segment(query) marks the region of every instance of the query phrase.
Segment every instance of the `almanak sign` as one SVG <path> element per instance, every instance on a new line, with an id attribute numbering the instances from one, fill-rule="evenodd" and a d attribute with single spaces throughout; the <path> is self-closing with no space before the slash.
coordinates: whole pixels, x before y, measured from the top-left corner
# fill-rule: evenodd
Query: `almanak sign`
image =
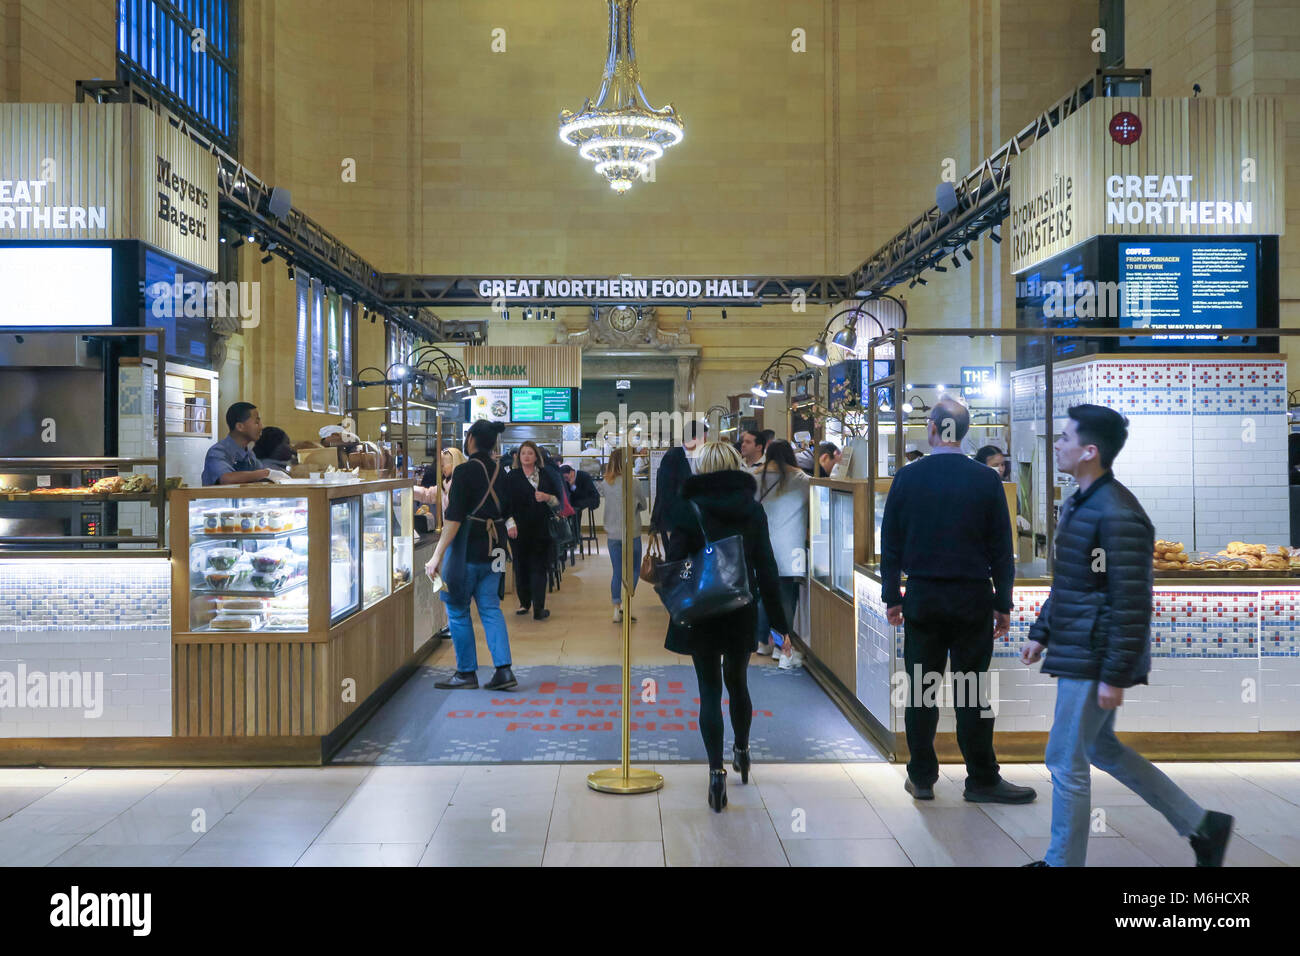
<path id="1" fill-rule="evenodd" d="M 1192 99 L 1116 97 L 1094 99 L 1070 116 L 1018 158 L 1013 171 L 1008 235 L 1013 273 L 1019 273 L 1098 235 L 1177 236 L 1282 235 L 1285 221 L 1284 137 L 1279 104 L 1269 97 Z"/>
<path id="2" fill-rule="evenodd" d="M 514 278 L 482 278 L 477 281 L 478 295 L 485 300 L 530 300 L 561 301 L 567 299 L 587 300 L 592 299 L 624 300 L 719 299 L 745 300 L 755 298 L 757 293 L 753 279 L 742 277 L 675 277 L 641 278 L 616 276 L 603 278 L 575 277 L 558 279 Z"/>
<path id="3" fill-rule="evenodd" d="M 159 115 L 138 104 L 0 104 L 0 240 L 139 240 L 212 274 L 217 270 L 217 159 Z"/>

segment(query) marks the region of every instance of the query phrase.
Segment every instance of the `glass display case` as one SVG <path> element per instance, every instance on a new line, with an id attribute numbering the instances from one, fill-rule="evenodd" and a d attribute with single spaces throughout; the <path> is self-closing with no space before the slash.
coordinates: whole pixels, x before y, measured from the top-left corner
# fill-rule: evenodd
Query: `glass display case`
<path id="1" fill-rule="evenodd" d="M 322 633 L 359 611 L 375 607 L 411 580 L 413 559 L 413 494 L 409 482 L 382 480 L 347 484 L 305 483 L 288 485 L 257 484 L 224 488 L 180 488 L 171 493 L 172 514 L 187 517 L 172 524 L 171 538 L 174 567 L 173 616 L 176 631 L 195 633 L 239 632 Z"/>
<path id="2" fill-rule="evenodd" d="M 810 488 L 810 537 L 811 573 L 813 580 L 829 588 L 831 583 L 830 487 L 815 485 Z"/>
<path id="3" fill-rule="evenodd" d="M 390 594 L 392 589 L 391 559 L 392 555 L 391 530 L 391 493 L 380 491 L 365 494 L 362 498 L 362 535 L 363 607 L 369 607 Z"/>
<path id="4" fill-rule="evenodd" d="M 357 570 L 358 562 L 357 537 L 357 498 L 331 501 L 330 508 L 330 619 L 332 624 L 358 607 L 360 578 Z"/>
<path id="5" fill-rule="evenodd" d="M 393 523 L 392 536 L 392 586 L 394 591 L 410 583 L 412 578 L 414 538 L 413 509 L 413 492 L 409 486 L 391 490 Z"/>
<path id="6" fill-rule="evenodd" d="M 307 499 L 299 497 L 258 497 L 191 500 L 187 510 L 190 545 L 188 550 L 190 631 L 302 631 L 307 629 L 308 536 Z"/>
<path id="7" fill-rule="evenodd" d="M 854 528 L 855 506 L 853 492 L 831 489 L 830 502 L 830 587 L 849 600 L 853 600 L 853 571 L 855 548 Z"/>

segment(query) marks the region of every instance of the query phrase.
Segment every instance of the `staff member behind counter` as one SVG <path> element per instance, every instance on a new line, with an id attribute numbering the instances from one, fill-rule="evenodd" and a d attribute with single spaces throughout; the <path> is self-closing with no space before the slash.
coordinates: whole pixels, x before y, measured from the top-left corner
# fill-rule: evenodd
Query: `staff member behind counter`
<path id="1" fill-rule="evenodd" d="M 261 435 L 262 427 L 256 407 L 248 402 L 236 402 L 228 408 L 225 418 L 229 431 L 228 435 L 208 449 L 202 474 L 203 486 L 227 485 L 250 483 L 269 479 L 270 470 L 263 467 L 251 448 Z"/>

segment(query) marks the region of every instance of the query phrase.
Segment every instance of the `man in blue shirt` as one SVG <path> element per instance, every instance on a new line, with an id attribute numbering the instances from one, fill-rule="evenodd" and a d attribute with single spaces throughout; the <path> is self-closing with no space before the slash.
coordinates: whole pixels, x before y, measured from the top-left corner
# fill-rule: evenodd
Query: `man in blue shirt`
<path id="1" fill-rule="evenodd" d="M 225 418 L 229 431 L 228 435 L 208 450 L 202 475 L 202 484 L 208 486 L 250 483 L 267 479 L 270 473 L 255 456 L 251 448 L 260 436 L 262 429 L 259 415 L 255 406 L 246 402 L 236 402 L 227 410 Z"/>

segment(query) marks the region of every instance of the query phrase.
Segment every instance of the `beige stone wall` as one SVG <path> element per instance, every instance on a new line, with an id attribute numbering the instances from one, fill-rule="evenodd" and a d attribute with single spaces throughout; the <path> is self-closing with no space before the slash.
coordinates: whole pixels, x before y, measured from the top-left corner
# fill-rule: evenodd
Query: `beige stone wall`
<path id="1" fill-rule="evenodd" d="M 116 73 L 116 40 L 117 4 L 112 0 L 0 0 L 0 98 L 7 102 L 74 102 L 76 81 L 97 78 L 112 79 Z"/>
<path id="2" fill-rule="evenodd" d="M 1153 67 L 1153 96 L 1191 96 L 1193 84 L 1200 83 L 1202 96 L 1275 96 L 1283 103 L 1287 164 L 1287 232 L 1279 241 L 1281 326 L 1300 326 L 1300 5 L 1293 0 L 1126 0 L 1128 23 L 1126 54 L 1129 64 Z M 1291 388 L 1300 384 L 1300 342 L 1281 340 L 1289 358 Z"/>

